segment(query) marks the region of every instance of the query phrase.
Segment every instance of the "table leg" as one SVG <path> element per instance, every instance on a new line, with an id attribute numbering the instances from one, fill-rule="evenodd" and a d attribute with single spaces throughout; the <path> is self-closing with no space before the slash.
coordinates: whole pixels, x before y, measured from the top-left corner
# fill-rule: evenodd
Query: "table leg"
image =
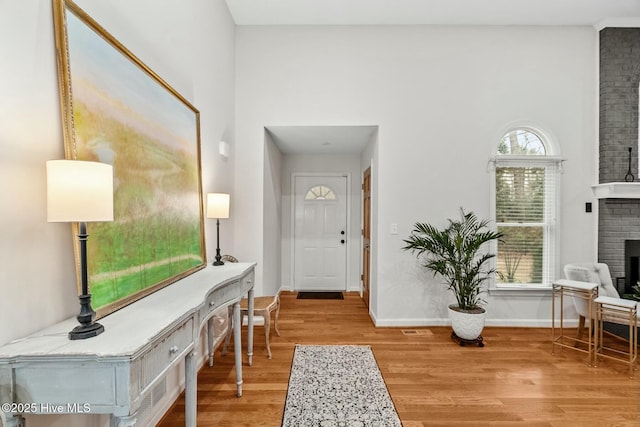
<path id="1" fill-rule="evenodd" d="M 112 415 L 110 423 L 111 427 L 135 427 L 137 422 L 137 417 L 135 414 L 131 416 L 124 416 L 120 417 Z"/>
<path id="2" fill-rule="evenodd" d="M 235 364 L 236 374 L 237 394 L 238 398 L 242 396 L 242 361 L 241 338 L 242 321 L 241 316 L 240 309 L 240 305 L 239 301 L 233 304 L 233 322 L 234 342 Z"/>
<path id="3" fill-rule="evenodd" d="M 196 351 L 187 354 L 185 358 L 185 427 L 196 427 L 197 411 L 197 382 Z"/>
<path id="4" fill-rule="evenodd" d="M 248 365 L 252 366 L 253 347 L 254 325 L 254 292 L 253 288 L 248 291 L 248 343 L 247 347 L 248 351 Z"/>
<path id="5" fill-rule="evenodd" d="M 8 413 L 0 412 L 0 421 L 4 421 L 4 425 L 8 427 L 22 427 L 26 426 L 24 417 L 17 413 Z"/>
<path id="6" fill-rule="evenodd" d="M 592 289 L 588 296 L 589 300 L 589 310 L 590 318 L 588 319 L 589 325 L 588 332 L 592 335 L 593 339 L 597 339 L 596 335 L 598 326 L 597 323 L 599 319 L 597 306 L 595 302 L 599 295 L 599 288 L 597 287 Z M 590 366 L 595 366 L 596 362 L 595 358 L 597 357 L 597 343 L 590 340 L 591 347 L 590 348 L 590 355 L 591 357 Z"/>
<path id="7" fill-rule="evenodd" d="M 555 314 L 556 308 L 555 309 L 556 292 L 557 294 L 556 289 L 554 284 L 553 286 L 551 299 L 552 305 L 552 322 L 551 320 L 552 343 L 551 354 L 554 355 L 555 351 L 556 336 L 555 335 Z"/>
<path id="8" fill-rule="evenodd" d="M 214 337 L 213 335 L 214 331 L 213 332 L 214 326 L 213 317 L 212 317 L 208 319 L 207 326 L 207 344 L 209 359 L 209 366 L 212 367 L 214 363 L 214 351 L 213 347 Z"/>

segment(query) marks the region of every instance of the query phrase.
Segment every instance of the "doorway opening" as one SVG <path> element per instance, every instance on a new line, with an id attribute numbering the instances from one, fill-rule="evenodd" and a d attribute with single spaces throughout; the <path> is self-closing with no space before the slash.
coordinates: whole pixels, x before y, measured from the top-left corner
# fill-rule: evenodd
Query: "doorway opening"
<path id="1" fill-rule="evenodd" d="M 265 255 L 263 266 L 265 289 L 268 289 L 268 281 L 274 280 L 273 293 L 279 290 L 356 291 L 362 295 L 363 267 L 363 205 L 362 188 L 363 172 L 374 164 L 377 153 L 378 126 L 267 126 L 265 131 L 264 220 L 263 246 Z M 346 184 L 337 185 L 323 178 L 346 180 Z M 345 202 L 346 218 L 342 219 L 341 201 Z M 333 200 L 331 195 L 341 194 L 344 188 L 344 195 Z M 317 182 L 302 182 L 309 177 Z M 370 208 L 375 212 L 375 206 L 371 203 Z"/>

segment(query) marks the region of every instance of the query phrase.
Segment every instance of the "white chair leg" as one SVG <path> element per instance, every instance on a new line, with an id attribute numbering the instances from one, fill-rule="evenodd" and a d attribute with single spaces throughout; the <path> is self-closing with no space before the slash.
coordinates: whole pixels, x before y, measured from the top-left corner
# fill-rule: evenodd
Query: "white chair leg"
<path id="1" fill-rule="evenodd" d="M 270 359 L 272 358 L 272 354 L 270 348 L 270 313 L 266 310 L 264 314 L 263 312 L 264 324 L 265 339 L 268 356 L 269 360 Z"/>

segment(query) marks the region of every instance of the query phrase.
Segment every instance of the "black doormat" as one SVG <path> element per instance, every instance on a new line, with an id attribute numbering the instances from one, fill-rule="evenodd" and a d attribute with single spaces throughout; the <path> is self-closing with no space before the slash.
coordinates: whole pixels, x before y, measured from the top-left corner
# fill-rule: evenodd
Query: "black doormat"
<path id="1" fill-rule="evenodd" d="M 340 300 L 344 299 L 343 293 L 338 291 L 339 292 L 324 292 L 311 291 L 307 292 L 298 292 L 297 299 L 340 299 Z"/>

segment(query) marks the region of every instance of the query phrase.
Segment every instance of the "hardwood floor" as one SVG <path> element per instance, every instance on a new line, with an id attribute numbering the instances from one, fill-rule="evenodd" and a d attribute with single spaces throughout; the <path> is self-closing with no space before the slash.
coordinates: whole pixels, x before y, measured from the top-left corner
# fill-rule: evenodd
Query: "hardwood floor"
<path id="1" fill-rule="evenodd" d="M 281 424 L 290 368 L 295 344 L 358 344 L 371 346 L 404 427 L 441 426 L 640 426 L 640 372 L 636 371 L 633 379 L 629 379 L 627 365 L 604 359 L 597 368 L 588 367 L 586 353 L 556 348 L 556 355 L 551 355 L 551 331 L 544 328 L 484 328 L 485 347 L 460 347 L 451 340 L 449 327 L 407 328 L 375 328 L 362 301 L 357 294 L 347 293 L 344 300 L 297 300 L 294 293 L 282 293 L 279 326 L 281 337 L 271 335 L 272 360 L 267 359 L 262 327 L 256 327 L 254 361 L 253 366 L 244 366 L 243 398 L 236 398 L 232 351 L 225 356 L 215 353 L 215 367 L 203 366 L 198 377 L 198 426 L 277 426 Z M 162 427 L 184 426 L 184 400 L 181 396 L 163 419 Z"/>

